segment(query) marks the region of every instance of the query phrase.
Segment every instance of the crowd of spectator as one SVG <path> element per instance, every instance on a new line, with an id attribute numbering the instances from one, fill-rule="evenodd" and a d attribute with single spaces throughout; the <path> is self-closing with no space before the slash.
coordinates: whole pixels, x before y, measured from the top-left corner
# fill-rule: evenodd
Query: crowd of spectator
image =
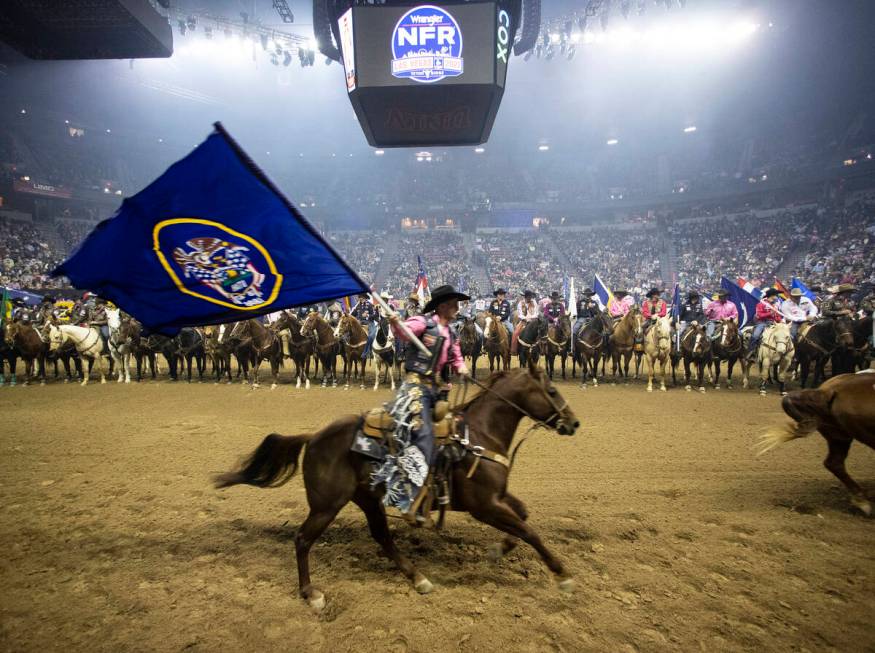
<path id="1" fill-rule="evenodd" d="M 38 230 L 28 221 L 0 218 L 0 286 L 16 289 L 30 289 L 59 288 L 65 285 L 62 280 L 49 278 L 49 273 L 60 261 L 58 254 L 41 237 Z"/>
<path id="2" fill-rule="evenodd" d="M 410 293 L 419 272 L 420 259 L 431 288 L 448 284 L 461 289 L 473 296 L 479 296 L 482 291 L 472 269 L 472 258 L 466 250 L 462 235 L 454 231 L 437 230 L 433 231 L 407 233 L 401 236 L 395 256 L 395 261 L 387 278 L 383 285 L 393 297 L 403 297 Z"/>
<path id="3" fill-rule="evenodd" d="M 555 254 L 545 234 L 529 231 L 497 232 L 478 235 L 478 247 L 485 256 L 487 270 L 492 284 L 494 288 L 502 287 L 512 293 L 517 294 L 525 290 L 531 290 L 540 296 L 547 296 L 552 290 L 560 291 L 564 274 L 568 274 Z"/>

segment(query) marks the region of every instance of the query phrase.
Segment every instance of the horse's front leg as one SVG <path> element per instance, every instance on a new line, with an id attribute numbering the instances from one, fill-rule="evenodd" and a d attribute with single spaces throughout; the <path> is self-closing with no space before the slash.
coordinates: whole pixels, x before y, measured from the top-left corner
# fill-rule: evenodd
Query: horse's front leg
<path id="1" fill-rule="evenodd" d="M 536 550 L 550 570 L 555 574 L 559 583 L 559 589 L 570 592 L 575 584 L 561 562 L 543 543 L 536 531 L 526 522 L 503 500 L 494 495 L 489 502 L 471 509 L 471 514 L 475 519 L 492 526 L 505 533 L 526 542 Z"/>

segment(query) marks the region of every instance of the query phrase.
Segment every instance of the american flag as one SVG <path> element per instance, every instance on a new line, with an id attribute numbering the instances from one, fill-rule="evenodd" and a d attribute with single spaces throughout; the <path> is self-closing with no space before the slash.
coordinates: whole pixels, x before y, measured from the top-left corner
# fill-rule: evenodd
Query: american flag
<path id="1" fill-rule="evenodd" d="M 420 300 L 420 306 L 424 306 L 431 298 L 427 277 L 421 257 L 418 254 L 418 272 L 414 288 L 418 295 Z"/>

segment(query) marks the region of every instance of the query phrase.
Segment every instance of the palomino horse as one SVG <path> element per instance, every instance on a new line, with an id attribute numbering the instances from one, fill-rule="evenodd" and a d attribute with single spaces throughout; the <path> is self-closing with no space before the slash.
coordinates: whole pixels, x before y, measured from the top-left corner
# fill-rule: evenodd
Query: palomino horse
<path id="1" fill-rule="evenodd" d="M 499 371 L 508 371 L 510 368 L 510 338 L 504 325 L 494 315 L 488 314 L 483 317 L 484 346 L 489 362 L 490 374 L 498 368 Z"/>
<path id="2" fill-rule="evenodd" d="M 333 335 L 342 340 L 344 368 L 344 386 L 348 389 L 351 370 L 353 374 L 353 380 L 360 379 L 361 388 L 364 388 L 366 360 L 362 357 L 367 344 L 368 332 L 355 317 L 349 314 L 343 314 Z"/>
<path id="3" fill-rule="evenodd" d="M 375 381 L 373 386 L 375 391 L 379 388 L 381 372 L 384 376 L 383 382 L 390 383 L 390 390 L 396 390 L 395 378 L 395 370 L 397 365 L 395 337 L 388 319 L 381 316 L 372 346 L 372 357 L 374 364 Z"/>
<path id="4" fill-rule="evenodd" d="M 800 384 L 802 388 L 806 386 L 812 363 L 814 364 L 814 372 L 812 387 L 817 387 L 825 377 L 825 364 L 838 347 L 852 348 L 854 343 L 853 326 L 849 317 L 843 316 L 838 318 L 826 318 L 819 320 L 810 326 L 804 325 L 800 327 L 795 348 L 796 357 L 799 366 Z"/>
<path id="5" fill-rule="evenodd" d="M 612 329 L 612 324 L 609 317 L 600 310 L 588 323 L 579 330 L 574 342 L 574 353 L 572 357 L 573 364 L 572 371 L 572 379 L 576 374 L 575 366 L 579 362 L 582 371 L 581 386 L 585 388 L 587 373 L 591 374 L 594 387 L 598 385 L 598 367 L 603 355 L 606 340 Z"/>
<path id="6" fill-rule="evenodd" d="M 540 351 L 540 344 L 547 334 L 547 326 L 546 319 L 541 316 L 536 319 L 532 319 L 520 330 L 517 341 L 519 361 L 520 367 L 525 367 L 530 360 L 534 363 L 538 363 L 538 358 Z"/>
<path id="7" fill-rule="evenodd" d="M 727 361 L 727 388 L 732 388 L 732 376 L 735 363 L 741 361 L 743 376 L 746 376 L 746 368 L 747 364 L 744 354 L 744 347 L 736 321 L 729 319 L 724 319 L 715 327 L 714 336 L 712 340 L 713 357 L 712 362 L 715 389 L 720 389 L 720 367 L 722 361 Z"/>
<path id="8" fill-rule="evenodd" d="M 136 325 L 129 320 L 123 320 L 120 309 L 108 309 L 106 311 L 109 332 L 108 347 L 114 362 L 119 382 L 131 383 L 130 370 L 130 360 L 132 356 L 134 336 L 139 337 L 139 330 Z"/>
<path id="9" fill-rule="evenodd" d="M 844 464 L 852 443 L 855 439 L 875 450 L 875 374 L 863 372 L 836 376 L 825 382 L 817 389 L 799 390 L 788 393 L 782 400 L 782 408 L 793 421 L 784 426 L 771 429 L 763 435 L 760 441 L 760 454 L 785 442 L 810 435 L 816 430 L 826 439 L 829 452 L 823 464 L 849 489 L 852 504 L 868 516 L 872 514 L 872 506 L 864 491 L 849 475 Z"/>
<path id="10" fill-rule="evenodd" d="M 302 450 L 306 447 L 303 463 L 304 481 L 310 512 L 295 536 L 300 594 L 316 610 L 325 606 L 324 594 L 310 583 L 309 554 L 312 546 L 348 502 L 354 501 L 364 513 L 372 536 L 420 593 L 429 593 L 434 587 L 396 547 L 381 500 L 385 486 L 371 487 L 372 461 L 350 451 L 363 418 L 353 415 L 338 420 L 316 433 L 294 436 L 268 435 L 247 461 L 236 471 L 218 476 L 214 481 L 219 488 L 242 484 L 266 488 L 282 485 L 295 473 Z M 485 390 L 455 409 L 465 420 L 470 443 L 461 458 L 447 474 L 452 486 L 451 510 L 468 512 L 475 518 L 508 534 L 501 547 L 500 554 L 509 552 L 520 539 L 532 546 L 559 580 L 561 590 L 571 590 L 573 583 L 564 566 L 542 542 L 535 530 L 526 521 L 527 511 L 523 503 L 507 491 L 509 466 L 475 456 L 483 447 L 505 457 L 509 456 L 510 445 L 521 419 L 526 416 L 563 434 L 572 435 L 580 423 L 557 390 L 540 370 L 531 367 L 494 373 L 484 384 Z"/>
<path id="11" fill-rule="evenodd" d="M 102 385 L 106 383 L 106 374 L 104 366 L 103 343 L 99 331 L 96 327 L 83 327 L 66 324 L 57 325 L 50 322 L 49 329 L 49 349 L 55 353 L 65 342 L 69 341 L 73 343 L 80 357 L 89 361 L 88 371 L 84 375 L 82 386 L 87 385 L 91 373 L 90 364 L 96 362 Z"/>
<path id="12" fill-rule="evenodd" d="M 267 360 L 271 367 L 272 380 L 271 391 L 277 387 L 280 361 L 282 357 L 281 342 L 275 333 L 256 320 L 252 319 L 239 322 L 232 328 L 231 341 L 235 343 L 235 350 L 238 361 L 241 365 L 245 380 L 250 383 L 253 388 L 259 387 L 259 369 L 262 361 Z M 250 364 L 252 368 L 251 375 L 249 370 Z"/>
<path id="13" fill-rule="evenodd" d="M 461 323 L 458 333 L 460 348 L 463 358 L 470 358 L 472 362 L 471 367 L 471 376 L 476 379 L 476 370 L 477 360 L 481 354 L 483 346 L 483 338 L 477 330 L 475 319 L 470 317 L 463 317 Z"/>
<path id="14" fill-rule="evenodd" d="M 558 355 L 561 360 L 562 378 L 566 380 L 566 369 L 567 357 L 570 349 L 571 327 L 570 319 L 566 314 L 557 319 L 556 325 L 549 325 L 545 336 L 541 343 L 541 348 L 544 359 L 544 365 L 546 372 L 551 380 L 553 379 L 555 359 Z"/>
<path id="15" fill-rule="evenodd" d="M 696 369 L 699 392 L 705 393 L 705 373 L 712 356 L 712 341 L 707 335 L 705 327 L 701 325 L 689 325 L 680 340 L 680 357 L 684 363 L 685 388 L 688 392 L 692 390 L 691 381 L 691 365 L 695 365 Z M 672 372 L 673 382 L 676 386 L 676 371 L 677 359 L 673 357 Z"/>
<path id="16" fill-rule="evenodd" d="M 304 321 L 301 330 L 302 336 L 311 337 L 314 333 L 316 338 L 315 352 L 322 365 L 323 371 L 321 386 L 326 387 L 330 381 L 333 387 L 337 387 L 337 359 L 340 349 L 340 343 L 328 322 L 318 312 L 311 312 Z"/>
<path id="17" fill-rule="evenodd" d="M 645 338 L 644 345 L 644 351 L 648 364 L 648 379 L 647 392 L 653 392 L 653 380 L 657 366 L 661 366 L 660 391 L 666 391 L 666 368 L 670 366 L 671 358 L 671 321 L 669 317 L 659 317 L 650 328 Z"/>
<path id="18" fill-rule="evenodd" d="M 760 388 L 760 394 L 765 396 L 767 382 L 774 371 L 774 379 L 778 382 L 781 394 L 786 396 L 785 387 L 786 372 L 794 358 L 794 348 L 788 323 L 782 322 L 766 328 L 763 334 L 758 353 L 758 360 L 761 379 Z"/>
<path id="19" fill-rule="evenodd" d="M 311 357 L 314 357 L 315 341 L 313 337 L 302 335 L 302 321 L 293 313 L 285 311 L 271 327 L 282 337 L 287 331 L 288 355 L 295 363 L 295 370 L 296 388 L 300 388 L 303 382 L 307 390 L 311 387 L 309 378 Z M 315 358 L 316 371 L 318 374 L 318 358 Z"/>
<path id="20" fill-rule="evenodd" d="M 46 349 L 44 341 L 37 330 L 30 324 L 15 320 L 7 325 L 5 335 L 5 343 L 11 349 L 13 356 L 11 366 L 10 364 L 14 386 L 15 368 L 14 357 L 20 357 L 24 360 L 26 374 L 24 385 L 28 385 L 33 377 L 35 362 L 37 366 L 37 374 L 40 379 L 40 385 L 45 385 L 45 361 Z"/>
<path id="21" fill-rule="evenodd" d="M 637 306 L 630 308 L 627 314 L 620 319 L 609 338 L 609 348 L 612 359 L 613 376 L 616 380 L 619 371 L 627 382 L 628 380 L 630 363 L 634 350 L 636 342 L 640 342 L 643 337 L 643 317 L 639 309 Z"/>

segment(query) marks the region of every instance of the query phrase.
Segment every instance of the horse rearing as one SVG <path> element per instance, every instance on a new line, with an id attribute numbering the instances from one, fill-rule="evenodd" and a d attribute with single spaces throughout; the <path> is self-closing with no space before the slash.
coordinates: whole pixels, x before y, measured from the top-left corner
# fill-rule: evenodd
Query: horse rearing
<path id="1" fill-rule="evenodd" d="M 532 367 L 495 373 L 483 384 L 485 390 L 455 409 L 464 419 L 470 440 L 461 451 L 460 460 L 447 472 L 452 488 L 450 509 L 469 513 L 475 518 L 508 534 L 498 551 L 501 555 L 513 549 L 519 538 L 532 546 L 557 578 L 561 589 L 570 590 L 573 583 L 563 564 L 542 542 L 535 530 L 526 522 L 527 510 L 523 503 L 506 491 L 510 465 L 477 456 L 486 449 L 507 459 L 514 434 L 524 415 L 563 434 L 573 435 L 580 423 L 557 390 L 540 370 Z M 315 610 L 325 607 L 324 594 L 311 584 L 309 568 L 309 550 L 347 503 L 353 500 L 365 514 L 371 535 L 421 594 L 431 592 L 433 586 L 396 547 L 381 500 L 385 487 L 371 487 L 372 461 L 350 450 L 363 418 L 354 415 L 337 420 L 317 433 L 296 436 L 268 435 L 238 470 L 215 477 L 218 488 L 241 484 L 265 488 L 283 485 L 296 472 L 301 451 L 306 447 L 303 463 L 303 477 L 310 511 L 295 535 L 300 594 Z"/>

